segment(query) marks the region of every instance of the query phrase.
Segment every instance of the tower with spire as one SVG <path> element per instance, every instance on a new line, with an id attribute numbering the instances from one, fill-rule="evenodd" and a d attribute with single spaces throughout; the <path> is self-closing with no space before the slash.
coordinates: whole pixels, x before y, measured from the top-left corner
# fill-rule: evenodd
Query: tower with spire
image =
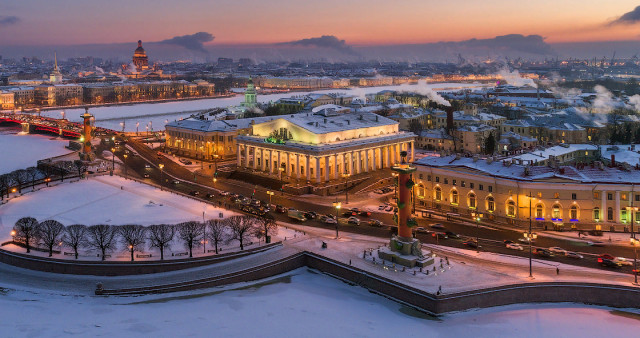
<path id="1" fill-rule="evenodd" d="M 49 82 L 56 84 L 62 83 L 63 79 L 63 77 L 59 69 L 57 61 L 57 52 L 54 52 L 54 68 L 52 72 L 49 76 Z"/>
<path id="2" fill-rule="evenodd" d="M 241 106 L 249 108 L 252 108 L 257 106 L 257 93 L 251 77 L 249 77 L 247 88 L 244 95 L 244 102 L 241 103 Z"/>

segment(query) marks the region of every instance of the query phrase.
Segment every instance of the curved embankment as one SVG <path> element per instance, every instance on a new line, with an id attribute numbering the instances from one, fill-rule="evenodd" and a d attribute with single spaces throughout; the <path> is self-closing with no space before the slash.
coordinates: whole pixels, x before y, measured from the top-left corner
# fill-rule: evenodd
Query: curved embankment
<path id="1" fill-rule="evenodd" d="M 564 302 L 579 303 L 626 308 L 637 308 L 640 304 L 640 288 L 626 286 L 590 283 L 550 282 L 517 284 L 449 294 L 436 295 L 402 284 L 398 282 L 310 252 L 300 252 L 272 262 L 251 268 L 213 277 L 174 284 L 154 285 L 139 288 L 123 289 L 98 289 L 95 294 L 104 295 L 127 295 L 184 291 L 257 280 L 277 275 L 302 267 L 309 267 L 354 285 L 358 285 L 390 299 L 435 315 L 456 311 L 524 303 L 560 303 Z"/>
<path id="2" fill-rule="evenodd" d="M 282 246 L 282 242 L 276 242 L 259 247 L 237 252 L 228 253 L 211 256 L 160 261 L 84 261 L 68 260 L 34 256 L 0 249 L 0 262 L 26 269 L 63 274 L 107 276 L 115 276 L 147 274 L 166 272 L 191 268 L 218 263 L 233 259 L 238 258 L 265 251 L 277 246 Z"/>

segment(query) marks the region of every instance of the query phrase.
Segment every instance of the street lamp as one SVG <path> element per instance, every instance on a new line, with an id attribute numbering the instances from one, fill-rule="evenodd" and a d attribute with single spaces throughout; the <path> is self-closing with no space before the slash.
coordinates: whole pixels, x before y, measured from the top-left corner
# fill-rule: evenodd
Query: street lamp
<path id="1" fill-rule="evenodd" d="M 339 218 L 339 211 L 341 208 L 341 203 L 337 201 L 337 198 L 336 201 L 332 203 L 334 207 L 336 210 L 336 223 L 335 227 L 336 233 L 336 240 L 339 236 L 338 230 Z"/>
<path id="2" fill-rule="evenodd" d="M 529 266 L 530 278 L 533 278 L 532 271 L 532 242 L 537 238 L 537 234 L 535 233 L 530 232 L 526 232 L 523 234 L 525 239 L 527 240 L 529 247 Z"/>
<path id="3" fill-rule="evenodd" d="M 160 186 L 162 192 L 163 186 L 163 172 L 164 164 L 160 163 L 158 166 L 160 170 L 161 174 L 160 179 Z"/>
<path id="4" fill-rule="evenodd" d="M 634 214 L 638 211 L 638 207 L 626 207 L 626 208 L 631 215 L 630 220 L 631 218 L 631 238 L 635 238 L 634 226 L 634 222 L 638 220 L 634 220 Z"/>
<path id="5" fill-rule="evenodd" d="M 219 156 L 218 154 L 214 154 L 213 156 L 214 160 L 215 170 L 214 169 L 214 174 L 217 173 L 217 161 Z"/>
<path id="6" fill-rule="evenodd" d="M 203 159 L 201 161 L 201 170 L 204 170 L 204 146 L 200 146 L 200 151 L 201 149 Z"/>
<path id="7" fill-rule="evenodd" d="M 284 165 L 282 165 L 278 168 L 280 175 L 280 182 L 281 186 L 280 190 L 281 192 L 281 196 L 283 196 L 284 195 L 283 188 L 284 185 L 282 176 L 284 171 L 285 171 Z"/>
<path id="8" fill-rule="evenodd" d="M 216 186 L 217 178 L 214 177 L 213 179 L 214 187 Z"/>
<path id="9" fill-rule="evenodd" d="M 112 156 L 112 171 L 115 171 L 115 150 L 116 150 L 115 148 L 111 148 Z"/>
<path id="10" fill-rule="evenodd" d="M 127 176 L 127 165 L 126 161 L 128 156 L 126 153 L 122 156 L 124 157 L 124 163 L 125 175 L 125 179 Z"/>
<path id="11" fill-rule="evenodd" d="M 345 178 L 345 204 L 348 204 L 348 180 L 350 176 L 351 175 L 347 172 L 341 175 L 343 176 L 341 177 Z"/>
<path id="12" fill-rule="evenodd" d="M 267 191 L 266 193 L 269 197 L 269 203 L 270 207 L 272 203 L 272 197 L 274 194 L 274 192 L 272 191 Z"/>
<path id="13" fill-rule="evenodd" d="M 10 233 L 10 234 L 12 237 L 12 241 L 15 242 L 16 231 L 14 230 L 13 229 Z"/>
<path id="14" fill-rule="evenodd" d="M 532 203 L 533 199 L 531 191 L 529 194 L 529 207 L 530 211 L 529 216 L 529 234 L 532 234 Z M 529 266 L 530 278 L 533 278 L 532 273 L 532 252 L 531 241 L 529 238 Z M 526 235 L 525 238 L 527 238 Z"/>
<path id="15" fill-rule="evenodd" d="M 474 220 L 476 223 L 476 245 L 477 253 L 479 253 L 479 246 L 480 248 L 479 241 L 479 224 L 483 215 L 481 214 L 483 213 L 476 212 L 472 212 L 471 215 Z"/>
<path id="16" fill-rule="evenodd" d="M 634 284 L 638 286 L 638 275 L 639 273 L 637 263 L 637 247 L 640 243 L 640 241 L 639 240 L 635 238 L 631 238 L 630 241 L 631 244 L 634 248 L 634 274 Z"/>

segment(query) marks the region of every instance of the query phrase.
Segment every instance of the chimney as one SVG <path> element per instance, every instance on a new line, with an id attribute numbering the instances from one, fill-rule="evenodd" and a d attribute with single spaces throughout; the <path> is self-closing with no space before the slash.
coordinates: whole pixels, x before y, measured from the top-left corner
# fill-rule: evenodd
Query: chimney
<path id="1" fill-rule="evenodd" d="M 447 107 L 446 110 L 446 115 L 447 113 L 446 120 L 446 127 L 447 131 L 451 131 L 454 129 L 453 114 L 453 107 Z"/>
<path id="2" fill-rule="evenodd" d="M 374 121 L 379 122 L 379 115 L 376 115 L 376 120 Z"/>
<path id="3" fill-rule="evenodd" d="M 615 154 L 611 154 L 611 167 L 615 167 L 616 165 L 615 158 Z"/>
<path id="4" fill-rule="evenodd" d="M 324 119 L 324 123 L 326 124 L 327 123 L 327 119 L 325 117 Z"/>
<path id="5" fill-rule="evenodd" d="M 350 125 L 350 120 L 346 120 L 347 124 Z"/>

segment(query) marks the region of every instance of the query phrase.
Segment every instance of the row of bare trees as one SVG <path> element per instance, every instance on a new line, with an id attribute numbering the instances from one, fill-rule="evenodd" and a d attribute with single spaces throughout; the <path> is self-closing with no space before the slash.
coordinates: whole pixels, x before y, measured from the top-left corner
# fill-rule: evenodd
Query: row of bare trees
<path id="1" fill-rule="evenodd" d="M 152 248 L 157 248 L 160 252 L 160 259 L 164 261 L 164 252 L 171 244 L 176 239 L 183 243 L 189 253 L 189 257 L 193 257 L 193 249 L 210 242 L 213 246 L 217 255 L 221 244 L 238 241 L 242 251 L 250 237 L 265 238 L 276 233 L 277 225 L 271 214 L 260 217 L 241 215 L 221 219 L 212 219 L 205 222 L 190 221 L 177 224 L 157 224 L 146 227 L 141 225 L 130 224 L 118 226 L 102 224 L 89 226 L 78 224 L 71 225 L 66 227 L 56 220 L 47 220 L 40 222 L 31 217 L 23 217 L 16 222 L 14 228 L 14 240 L 25 245 L 27 253 L 30 253 L 33 246 L 43 246 L 48 252 L 50 258 L 57 244 L 73 250 L 76 259 L 78 259 L 80 249 L 87 248 L 101 252 L 102 261 L 106 258 L 107 254 L 118 249 L 118 245 L 128 251 L 133 262 L 135 251 L 143 251 L 147 244 Z"/>
<path id="2" fill-rule="evenodd" d="M 75 173 L 79 176 L 86 170 L 86 164 L 82 161 L 76 160 L 74 161 L 58 161 L 51 163 L 42 160 L 37 167 L 29 167 L 25 169 L 19 169 L 6 174 L 0 175 L 0 199 L 4 200 L 5 197 L 9 197 L 9 193 L 15 188 L 18 193 L 22 193 L 22 189 L 29 187 L 34 188 L 37 181 L 54 176 L 59 176 L 63 182 L 66 174 Z"/>

